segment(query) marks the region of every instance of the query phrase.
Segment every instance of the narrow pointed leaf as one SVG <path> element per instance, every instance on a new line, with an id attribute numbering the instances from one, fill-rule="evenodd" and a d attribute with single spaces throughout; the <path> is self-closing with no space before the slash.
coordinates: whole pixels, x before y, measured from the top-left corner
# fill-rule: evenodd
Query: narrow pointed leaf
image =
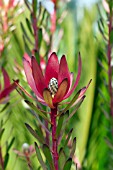
<path id="1" fill-rule="evenodd" d="M 43 146 L 43 151 L 46 158 L 50 166 L 51 170 L 55 170 L 55 168 L 53 162 L 52 156 L 49 148 L 45 143 Z"/>
<path id="2" fill-rule="evenodd" d="M 7 151 L 6 152 L 8 153 L 13 144 L 15 140 L 15 137 L 13 137 L 7 148 Z"/>
<path id="3" fill-rule="evenodd" d="M 37 128 L 36 131 L 37 135 L 38 134 L 41 139 L 42 137 L 42 140 L 45 140 L 43 134 L 43 133 L 40 127 L 39 126 L 35 128 Z"/>
<path id="4" fill-rule="evenodd" d="M 69 131 L 68 136 L 63 147 L 64 149 L 66 145 L 67 146 L 68 143 L 73 131 L 73 128 Z"/>
<path id="5" fill-rule="evenodd" d="M 31 51 L 27 43 L 26 42 L 25 36 L 23 34 L 24 47 L 25 45 L 25 50 L 29 55 L 30 57 L 31 55 Z"/>
<path id="6" fill-rule="evenodd" d="M 1 113 L 8 107 L 10 103 L 8 103 L 10 102 L 6 103 L 4 107 L 0 110 L 0 114 Z"/>
<path id="7" fill-rule="evenodd" d="M 24 35 L 29 42 L 30 43 L 33 45 L 33 44 L 28 35 L 21 21 L 20 25 L 21 23 L 21 28 Z"/>
<path id="8" fill-rule="evenodd" d="M 31 24 L 28 18 L 26 18 L 26 23 L 29 30 L 32 35 L 33 35 L 33 31 L 31 27 Z"/>
<path id="9" fill-rule="evenodd" d="M 58 138 L 59 134 L 60 134 L 63 123 L 64 117 L 65 114 L 62 114 L 59 118 L 56 132 L 56 138 Z"/>
<path id="10" fill-rule="evenodd" d="M 42 156 L 40 152 L 40 150 L 36 142 L 35 143 L 35 148 L 37 157 L 40 163 L 43 170 L 47 170 L 46 166 L 43 160 Z"/>
<path id="11" fill-rule="evenodd" d="M 3 134 L 5 130 L 5 128 L 0 128 L 0 141 L 1 139 Z"/>
<path id="12" fill-rule="evenodd" d="M 38 31 L 38 44 L 39 48 L 40 48 L 42 40 L 42 30 L 41 27 Z"/>
<path id="13" fill-rule="evenodd" d="M 31 11 L 30 4 L 29 6 L 28 0 L 24 0 L 25 3 L 28 9 Z"/>
<path id="14" fill-rule="evenodd" d="M 37 8 L 37 0 L 33 0 L 32 3 L 34 15 L 36 16 Z"/>
<path id="15" fill-rule="evenodd" d="M 65 163 L 63 170 L 70 170 L 71 168 L 72 162 L 72 158 L 69 158 Z"/>
<path id="16" fill-rule="evenodd" d="M 73 158 L 76 148 L 76 136 L 73 140 L 73 143 L 71 148 L 70 157 Z"/>
<path id="17" fill-rule="evenodd" d="M 44 117 L 44 121 L 45 120 L 49 123 L 51 124 L 50 120 L 46 117 L 44 113 L 39 110 L 41 109 L 39 109 L 32 103 L 26 100 L 24 101 L 34 110 L 39 114 L 37 115 L 40 115 L 43 119 Z"/>
<path id="18" fill-rule="evenodd" d="M 36 132 L 37 131 L 33 130 L 33 128 L 29 125 L 26 123 L 25 124 L 30 133 L 37 139 L 39 139 L 37 140 L 43 144 L 44 142 L 39 136 Z"/>
<path id="19" fill-rule="evenodd" d="M 9 154 L 8 152 L 5 156 L 4 165 L 4 170 L 6 169 L 9 159 Z"/>
<path id="20" fill-rule="evenodd" d="M 58 159 L 60 170 L 62 170 L 66 161 L 66 156 L 63 149 L 62 147 L 59 152 L 59 161 Z"/>
<path id="21" fill-rule="evenodd" d="M 41 126 L 48 134 L 48 135 L 52 135 L 51 134 L 47 128 L 46 128 L 44 124 L 40 119 L 38 115 L 33 111 L 29 110 L 32 115 L 38 120 L 38 122 Z M 35 131 L 37 132 L 37 128 Z M 40 132 L 39 135 L 40 137 Z M 41 133 L 41 135 L 42 135 L 42 134 Z M 42 139 L 42 136 L 41 137 Z"/>
<path id="22" fill-rule="evenodd" d="M 60 116 L 60 115 L 68 110 L 69 110 L 69 109 L 72 105 L 77 99 L 81 91 L 81 88 L 73 98 L 71 101 L 64 110 L 63 110 L 56 116 Z"/>
<path id="23" fill-rule="evenodd" d="M 72 112 L 64 123 L 65 125 L 69 120 L 76 112 L 81 105 L 84 100 L 86 96 L 83 96 L 80 100 L 75 106 L 75 108 L 73 112 Z"/>

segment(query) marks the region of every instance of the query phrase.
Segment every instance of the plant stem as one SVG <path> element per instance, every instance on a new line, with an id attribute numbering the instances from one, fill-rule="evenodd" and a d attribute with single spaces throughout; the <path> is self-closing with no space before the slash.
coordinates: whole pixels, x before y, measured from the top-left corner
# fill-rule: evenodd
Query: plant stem
<path id="1" fill-rule="evenodd" d="M 52 152 L 54 163 L 55 170 L 58 170 L 58 151 L 57 153 L 58 145 L 58 139 L 56 139 L 56 119 L 57 111 L 57 107 L 56 105 L 55 109 L 51 109 L 51 116 L 52 130 Z"/>
<path id="2" fill-rule="evenodd" d="M 109 16 L 108 32 L 108 38 L 109 36 L 108 43 L 107 53 L 108 61 L 108 68 L 109 82 L 109 86 L 110 100 L 110 113 L 112 117 L 113 115 L 113 96 L 112 81 L 112 65 L 111 64 L 112 58 L 111 54 L 112 48 L 110 40 L 110 36 L 112 29 L 112 18 L 113 20 L 112 12 Z"/>
<path id="3" fill-rule="evenodd" d="M 37 53 L 38 51 L 38 33 L 37 20 L 36 13 L 34 12 L 34 8 L 31 14 L 32 14 L 32 25 L 34 33 L 35 44 L 34 47 L 34 52 Z M 33 2 L 32 6 L 34 6 L 34 2 L 35 3 L 33 0 L 32 4 Z"/>

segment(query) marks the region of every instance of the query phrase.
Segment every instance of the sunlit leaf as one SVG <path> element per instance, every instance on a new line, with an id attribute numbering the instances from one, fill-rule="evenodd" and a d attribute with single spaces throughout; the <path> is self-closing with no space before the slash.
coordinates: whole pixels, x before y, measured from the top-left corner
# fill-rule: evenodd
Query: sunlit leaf
<path id="1" fill-rule="evenodd" d="M 60 115 L 68 110 L 69 110 L 69 109 L 72 105 L 77 99 L 81 91 L 82 90 L 79 90 L 76 95 L 75 95 L 71 101 L 67 106 L 67 107 L 60 112 L 57 116 L 61 116 Z"/>
<path id="2" fill-rule="evenodd" d="M 66 156 L 62 147 L 59 152 L 59 159 L 58 159 L 60 170 L 62 170 L 64 166 L 66 160 Z"/>
<path id="3" fill-rule="evenodd" d="M 43 160 L 42 156 L 40 152 L 40 150 L 36 142 L 35 143 L 35 148 L 37 157 L 40 163 L 42 168 L 44 169 L 42 170 L 47 170 L 46 166 Z"/>
<path id="4" fill-rule="evenodd" d="M 6 169 L 9 159 L 9 153 L 6 153 L 4 163 L 4 170 Z"/>
<path id="5" fill-rule="evenodd" d="M 8 153 L 13 144 L 15 140 L 15 137 L 13 137 L 7 148 L 6 152 Z"/>
<path id="6" fill-rule="evenodd" d="M 33 44 L 28 35 L 21 21 L 21 28 L 24 35 L 29 42 L 33 45 Z"/>
<path id="7" fill-rule="evenodd" d="M 45 143 L 43 146 L 43 151 L 46 158 L 50 166 L 51 170 L 55 170 L 55 168 L 53 162 L 52 156 L 49 148 Z"/>
<path id="8" fill-rule="evenodd" d="M 40 48 L 43 36 L 42 35 L 42 31 L 41 27 L 38 31 L 38 44 L 39 48 Z"/>
<path id="9" fill-rule="evenodd" d="M 51 124 L 51 122 L 50 121 L 44 113 L 40 111 L 41 110 L 37 108 L 39 107 L 37 107 L 32 103 L 29 101 L 25 100 L 25 101 L 32 109 L 36 111 L 38 115 L 39 115 L 47 121 L 47 122 Z"/>
<path id="10" fill-rule="evenodd" d="M 29 125 L 26 123 L 25 124 L 26 126 L 29 131 L 37 140 L 43 144 L 45 141 L 42 140 L 42 138 L 40 138 L 38 134 L 37 134 L 35 130 L 33 130 L 33 128 Z"/>
<path id="11" fill-rule="evenodd" d="M 0 128 L 0 140 L 1 140 L 3 133 L 4 135 L 5 128 Z"/>
<path id="12" fill-rule="evenodd" d="M 33 30 L 32 29 L 31 24 L 28 18 L 26 18 L 26 23 L 31 34 L 33 35 Z"/>
<path id="13" fill-rule="evenodd" d="M 70 170 L 72 163 L 72 158 L 69 158 L 65 163 L 63 170 Z"/>
<path id="14" fill-rule="evenodd" d="M 0 114 L 1 113 L 10 105 L 9 101 L 8 103 L 6 103 L 4 107 L 0 110 Z"/>
<path id="15" fill-rule="evenodd" d="M 67 145 L 69 141 L 73 131 L 73 128 L 72 128 L 67 135 L 67 137 L 64 144 L 63 148 L 65 148 Z"/>
<path id="16" fill-rule="evenodd" d="M 76 146 L 76 136 L 73 140 L 73 143 L 71 148 L 70 157 L 73 158 L 75 152 Z"/>
<path id="17" fill-rule="evenodd" d="M 61 131 L 62 125 L 63 125 L 64 115 L 66 114 L 62 114 L 59 118 L 56 132 L 56 139 L 58 137 Z"/>

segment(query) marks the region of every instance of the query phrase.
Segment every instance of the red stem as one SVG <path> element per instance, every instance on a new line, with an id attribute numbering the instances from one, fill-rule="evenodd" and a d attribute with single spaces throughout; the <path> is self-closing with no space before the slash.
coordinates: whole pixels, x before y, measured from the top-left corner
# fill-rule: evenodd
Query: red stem
<path id="1" fill-rule="evenodd" d="M 52 130 L 52 153 L 54 161 L 54 164 L 55 170 L 58 170 L 58 151 L 57 153 L 58 145 L 58 139 L 56 139 L 56 120 L 57 110 L 57 106 L 55 109 L 51 109 L 51 116 Z"/>
<path id="2" fill-rule="evenodd" d="M 110 34 L 112 30 L 112 17 L 113 19 L 112 14 L 110 14 L 109 19 L 108 29 L 109 33 L 108 31 L 109 36 L 108 34 L 109 37 L 108 44 L 107 54 L 108 58 L 108 65 L 109 69 L 108 67 L 109 82 L 109 86 L 110 100 L 110 113 L 112 117 L 113 115 L 113 96 L 112 81 L 112 70 L 111 61 L 112 57 L 111 59 L 111 54 L 112 48 L 110 40 Z"/>
<path id="3" fill-rule="evenodd" d="M 34 51 L 35 53 L 38 51 L 38 27 L 37 27 L 37 17 L 36 17 L 36 13 L 34 11 L 32 12 L 32 19 L 34 19 L 32 20 L 32 27 L 33 27 L 33 31 L 34 31 L 34 39 L 35 39 Z M 32 5 L 34 5 L 34 0 Z M 34 10 L 34 9 L 33 9 Z"/>
<path id="4" fill-rule="evenodd" d="M 25 154 L 26 160 L 29 167 L 31 170 L 31 163 L 30 158 L 28 154 Z"/>
<path id="5" fill-rule="evenodd" d="M 4 163 L 2 155 L 2 149 L 0 145 L 0 163 L 2 170 L 4 170 Z"/>

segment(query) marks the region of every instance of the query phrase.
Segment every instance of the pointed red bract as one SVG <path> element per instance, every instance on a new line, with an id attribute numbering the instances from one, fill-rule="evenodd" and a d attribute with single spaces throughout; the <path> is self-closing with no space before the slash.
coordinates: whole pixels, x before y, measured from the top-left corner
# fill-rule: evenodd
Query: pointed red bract
<path id="1" fill-rule="evenodd" d="M 8 87 L 3 90 L 0 95 L 0 101 L 3 97 L 4 98 L 10 94 L 16 87 L 16 84 L 14 83 L 12 84 Z M 18 82 L 18 80 L 15 81 Z"/>
<path id="2" fill-rule="evenodd" d="M 64 98 L 65 100 L 67 98 L 73 93 L 79 82 L 81 73 L 81 66 L 82 62 L 81 64 L 81 58 L 79 53 L 79 60 L 78 69 L 78 73 L 76 79 L 76 80 L 72 89 L 68 92 Z"/>
<path id="3" fill-rule="evenodd" d="M 43 95 L 44 99 L 46 103 L 50 108 L 54 108 L 52 100 L 52 97 L 49 90 L 46 88 L 45 90 L 44 88 Z"/>
<path id="4" fill-rule="evenodd" d="M 23 60 L 24 68 L 27 80 L 31 88 L 34 92 L 36 95 L 38 99 L 38 100 L 42 99 L 42 97 L 38 91 L 37 90 L 34 80 L 32 73 L 32 70 L 29 62 L 27 61 L 26 60 L 26 59 Z"/>
<path id="5" fill-rule="evenodd" d="M 62 101 L 66 93 L 68 86 L 68 82 L 67 78 L 65 79 L 64 79 L 60 85 L 56 94 L 53 100 L 53 103 L 58 103 Z"/>
<path id="6" fill-rule="evenodd" d="M 59 71 L 58 78 L 58 85 L 60 85 L 63 80 L 67 78 L 68 86 L 67 91 L 69 89 L 70 83 L 70 74 L 67 63 L 65 56 L 63 55 L 60 61 Z"/>
<path id="7" fill-rule="evenodd" d="M 48 61 L 46 68 L 45 74 L 46 84 L 48 84 L 50 80 L 50 79 L 54 77 L 54 78 L 58 79 L 59 64 L 57 55 L 55 54 L 57 53 L 52 53 Z"/>
<path id="8" fill-rule="evenodd" d="M 2 67 L 2 71 L 4 79 L 4 89 L 8 87 L 9 85 L 10 87 L 10 79 L 5 69 L 3 68 Z"/>
<path id="9" fill-rule="evenodd" d="M 45 79 L 42 73 L 42 71 L 35 58 L 35 57 L 32 56 L 31 65 L 32 63 L 32 72 L 36 87 L 41 96 L 43 96 L 43 90 L 46 88 Z"/>

